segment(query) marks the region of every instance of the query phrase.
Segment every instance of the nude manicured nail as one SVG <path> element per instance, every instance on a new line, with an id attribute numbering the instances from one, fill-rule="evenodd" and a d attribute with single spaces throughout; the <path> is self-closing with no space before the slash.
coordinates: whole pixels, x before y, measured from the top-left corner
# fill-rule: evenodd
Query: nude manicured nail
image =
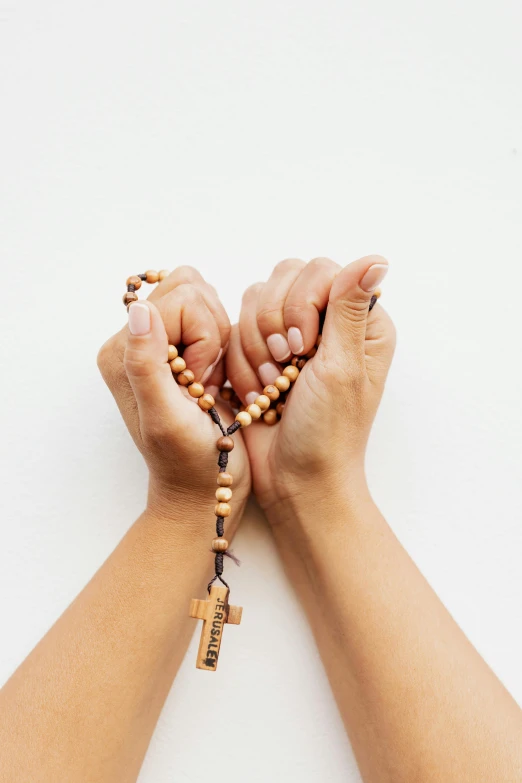
<path id="1" fill-rule="evenodd" d="M 304 353 L 304 343 L 302 334 L 300 329 L 296 327 L 290 327 L 288 331 L 288 342 L 292 353 L 298 355 Z"/>
<path id="2" fill-rule="evenodd" d="M 284 361 L 290 357 L 291 353 L 287 339 L 281 334 L 272 334 L 267 339 L 267 345 L 272 355 L 276 361 Z"/>
<path id="3" fill-rule="evenodd" d="M 210 365 L 207 369 L 203 374 L 201 378 L 201 383 L 204 384 L 211 376 L 213 372 L 220 360 L 223 354 L 223 349 L 220 349 L 218 356 L 214 363 Z"/>
<path id="4" fill-rule="evenodd" d="M 360 287 L 369 294 L 376 289 L 385 277 L 388 271 L 388 265 L 384 264 L 373 264 L 366 272 L 360 282 Z"/>
<path id="5" fill-rule="evenodd" d="M 253 391 L 246 393 L 245 399 L 247 404 L 249 405 L 255 403 L 256 400 L 260 393 Z"/>
<path id="6" fill-rule="evenodd" d="M 265 386 L 268 385 L 273 384 L 280 374 L 278 368 L 273 364 L 268 362 L 261 365 L 258 369 L 258 374 L 262 382 Z"/>
<path id="7" fill-rule="evenodd" d="M 132 335 L 141 336 L 148 334 L 151 329 L 151 317 L 149 308 L 146 304 L 138 303 L 132 303 L 128 309 L 128 318 L 129 330 Z"/>

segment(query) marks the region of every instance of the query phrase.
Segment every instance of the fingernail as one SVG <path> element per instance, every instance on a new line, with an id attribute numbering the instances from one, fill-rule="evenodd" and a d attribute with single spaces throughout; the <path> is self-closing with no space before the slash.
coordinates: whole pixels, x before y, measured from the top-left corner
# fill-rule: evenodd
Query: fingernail
<path id="1" fill-rule="evenodd" d="M 290 348 L 287 339 L 281 334 L 272 334 L 267 339 L 267 345 L 272 355 L 276 361 L 283 361 L 289 358 L 291 354 Z"/>
<path id="2" fill-rule="evenodd" d="M 383 280 L 388 271 L 388 265 L 384 264 L 373 264 L 367 271 L 360 282 L 360 287 L 368 293 L 373 292 Z"/>
<path id="3" fill-rule="evenodd" d="M 140 336 L 148 334 L 151 329 L 151 319 L 149 307 L 142 303 L 132 303 L 128 309 L 128 319 L 129 331 L 134 335 Z"/>
<path id="4" fill-rule="evenodd" d="M 266 386 L 274 383 L 276 379 L 280 374 L 278 368 L 273 364 L 268 362 L 261 365 L 258 369 L 258 374 L 263 384 Z"/>
<path id="5" fill-rule="evenodd" d="M 248 405 L 255 403 L 256 400 L 260 393 L 253 391 L 246 393 L 245 400 Z"/>
<path id="6" fill-rule="evenodd" d="M 288 331 L 288 342 L 291 350 L 293 354 L 300 354 L 304 352 L 304 343 L 302 334 L 300 329 L 296 327 L 290 327 Z"/>
<path id="7" fill-rule="evenodd" d="M 216 399 L 217 399 L 219 392 L 219 387 L 215 385 L 211 385 L 207 387 L 206 386 L 205 392 L 209 394 Z"/>
<path id="8" fill-rule="evenodd" d="M 203 384 L 211 377 L 212 373 L 216 367 L 220 360 L 223 354 L 223 349 L 220 349 L 218 356 L 214 363 L 210 365 L 207 369 L 203 374 L 200 382 Z"/>

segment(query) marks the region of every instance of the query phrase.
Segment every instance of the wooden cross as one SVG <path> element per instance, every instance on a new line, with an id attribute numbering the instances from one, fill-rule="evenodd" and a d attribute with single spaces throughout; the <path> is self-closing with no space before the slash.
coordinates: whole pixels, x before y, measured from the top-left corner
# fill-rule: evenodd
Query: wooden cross
<path id="1" fill-rule="evenodd" d="M 228 601 L 229 590 L 225 587 L 211 586 L 209 600 L 192 599 L 189 615 L 194 618 L 203 620 L 203 624 L 196 667 L 203 670 L 216 671 L 223 630 L 225 623 L 240 625 L 242 616 L 242 607 L 229 606 Z"/>

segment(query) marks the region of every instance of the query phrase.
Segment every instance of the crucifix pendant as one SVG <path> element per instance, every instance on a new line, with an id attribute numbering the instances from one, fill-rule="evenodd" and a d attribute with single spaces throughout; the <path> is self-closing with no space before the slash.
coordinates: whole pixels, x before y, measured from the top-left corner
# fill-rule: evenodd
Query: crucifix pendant
<path id="1" fill-rule="evenodd" d="M 223 630 L 225 623 L 240 625 L 243 607 L 236 607 L 228 604 L 228 587 L 211 586 L 209 600 L 192 599 L 190 607 L 189 615 L 194 618 L 203 620 L 203 624 L 197 660 L 196 668 L 211 671 L 216 671 Z"/>

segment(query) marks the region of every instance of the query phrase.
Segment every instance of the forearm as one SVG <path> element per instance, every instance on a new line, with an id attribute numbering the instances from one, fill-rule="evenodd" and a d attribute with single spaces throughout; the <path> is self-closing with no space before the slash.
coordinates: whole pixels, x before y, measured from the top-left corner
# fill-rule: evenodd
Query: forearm
<path id="1" fill-rule="evenodd" d="M 201 594 L 210 572 L 209 531 L 200 522 L 209 515 L 209 509 L 186 509 L 169 518 L 149 511 L 141 516 L 92 580 L 0 691 L 0 782 L 54 783 L 58 780 L 104 783 L 130 783 L 136 779 L 156 721 L 194 629 L 194 621 L 187 616 L 190 599 Z M 238 520 L 243 507 L 240 502 L 236 506 Z"/>
<path id="2" fill-rule="evenodd" d="M 491 780 L 510 782 L 522 778 L 522 712 L 477 653 L 412 562 L 369 497 L 348 504 L 324 493 L 321 503 L 321 527 L 317 526 L 317 515 L 296 504 L 273 520 L 276 538 L 289 573 L 304 603 L 364 779 L 373 783 L 384 781 L 438 781 L 457 782 Z"/>

